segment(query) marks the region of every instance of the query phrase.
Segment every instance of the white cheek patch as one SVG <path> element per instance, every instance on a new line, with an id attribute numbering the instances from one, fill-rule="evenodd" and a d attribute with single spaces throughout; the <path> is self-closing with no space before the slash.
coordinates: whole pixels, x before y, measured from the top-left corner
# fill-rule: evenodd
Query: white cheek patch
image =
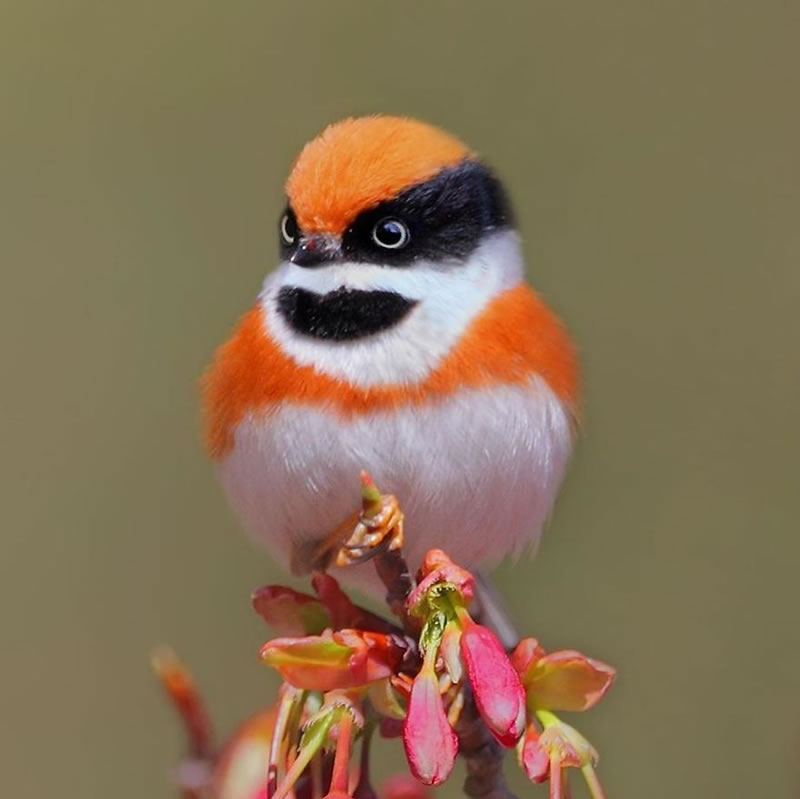
<path id="1" fill-rule="evenodd" d="M 295 362 L 362 388 L 413 383 L 424 380 L 449 352 L 467 326 L 495 296 L 518 283 L 523 276 L 523 260 L 517 232 L 506 230 L 490 236 L 462 263 L 420 261 L 402 268 L 360 263 L 341 263 L 309 269 L 285 262 L 266 280 L 260 296 L 267 332 Z M 419 304 L 394 328 L 354 341 L 330 341 L 302 335 L 292 329 L 277 310 L 278 294 L 283 287 L 297 287 L 323 295 L 340 288 L 393 291 Z"/>

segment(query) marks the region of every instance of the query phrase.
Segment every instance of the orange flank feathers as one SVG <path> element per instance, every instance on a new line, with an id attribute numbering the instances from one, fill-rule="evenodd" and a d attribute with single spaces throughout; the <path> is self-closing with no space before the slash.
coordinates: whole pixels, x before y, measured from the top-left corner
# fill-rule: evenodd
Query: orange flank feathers
<path id="1" fill-rule="evenodd" d="M 432 177 L 444 167 L 454 165 L 471 155 L 462 141 L 435 127 L 406 117 L 372 116 L 345 120 L 332 124 L 305 146 L 295 163 L 286 185 L 287 194 L 300 226 L 304 231 L 341 234 L 360 212 L 394 196 L 407 187 Z"/>
<path id="2" fill-rule="evenodd" d="M 499 384 L 522 384 L 536 374 L 541 376 L 575 414 L 578 394 L 577 364 L 573 346 L 561 323 L 527 284 L 521 283 L 493 299 L 481 315 L 475 319 L 450 353 L 426 379 L 416 384 L 360 388 L 321 373 L 310 366 L 299 365 L 282 351 L 264 330 L 262 307 L 256 306 L 244 316 L 230 340 L 220 348 L 205 378 L 206 430 L 207 446 L 213 457 L 222 457 L 232 447 L 234 426 L 250 411 L 267 412 L 281 402 L 326 407 L 344 417 L 411 404 L 418 404 L 451 394 L 461 388 L 479 388 Z"/>

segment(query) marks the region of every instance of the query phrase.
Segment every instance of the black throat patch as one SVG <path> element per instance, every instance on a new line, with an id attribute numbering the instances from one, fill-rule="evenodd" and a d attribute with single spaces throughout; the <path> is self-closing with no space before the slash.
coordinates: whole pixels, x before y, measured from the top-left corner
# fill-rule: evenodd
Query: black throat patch
<path id="1" fill-rule="evenodd" d="M 394 292 L 377 290 L 370 291 L 354 290 L 343 288 L 321 295 L 296 287 L 284 287 L 279 292 L 277 304 L 279 312 L 293 330 L 307 336 L 335 341 L 346 341 L 361 338 L 392 327 L 404 318 L 417 303 Z"/>

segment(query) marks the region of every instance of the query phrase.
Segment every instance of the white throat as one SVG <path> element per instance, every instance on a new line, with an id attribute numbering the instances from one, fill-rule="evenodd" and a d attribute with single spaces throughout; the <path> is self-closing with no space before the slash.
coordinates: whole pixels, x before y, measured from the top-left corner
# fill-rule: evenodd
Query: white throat
<path id="1" fill-rule="evenodd" d="M 300 365 L 312 366 L 318 371 L 361 388 L 414 383 L 424 380 L 449 352 L 468 325 L 495 296 L 520 282 L 524 269 L 519 235 L 511 229 L 487 237 L 463 263 L 419 261 L 402 268 L 347 262 L 309 269 L 284 261 L 265 281 L 259 300 L 264 309 L 266 332 Z M 390 329 L 354 341 L 331 341 L 304 336 L 291 329 L 277 310 L 278 294 L 283 287 L 297 287 L 323 295 L 340 288 L 393 291 L 418 303 L 402 321 Z"/>

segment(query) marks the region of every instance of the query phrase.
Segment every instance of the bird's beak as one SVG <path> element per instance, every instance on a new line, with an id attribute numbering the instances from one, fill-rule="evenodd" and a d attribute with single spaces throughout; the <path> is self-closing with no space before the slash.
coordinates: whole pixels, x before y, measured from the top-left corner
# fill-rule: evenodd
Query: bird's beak
<path id="1" fill-rule="evenodd" d="M 324 265 L 337 259 L 340 254 L 340 242 L 338 237 L 325 234 L 312 234 L 302 238 L 291 257 L 290 261 L 298 266 L 310 268 Z"/>

